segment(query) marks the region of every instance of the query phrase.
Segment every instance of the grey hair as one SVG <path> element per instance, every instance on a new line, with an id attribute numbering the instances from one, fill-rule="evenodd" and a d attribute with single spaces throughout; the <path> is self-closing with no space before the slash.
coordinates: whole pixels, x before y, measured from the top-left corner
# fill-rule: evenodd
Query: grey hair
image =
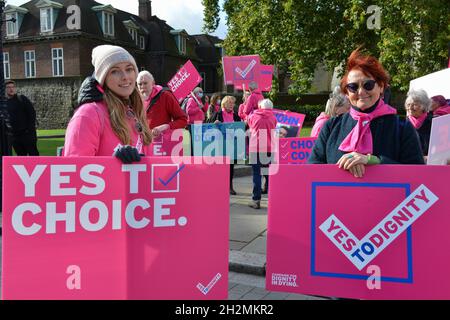
<path id="1" fill-rule="evenodd" d="M 410 90 L 407 95 L 407 97 L 405 101 L 405 109 L 408 104 L 414 102 L 420 105 L 420 106 L 424 112 L 429 112 L 431 108 L 432 101 L 428 96 L 428 95 L 425 90 L 421 89 L 418 89 L 414 90 Z"/>
<path id="2" fill-rule="evenodd" d="M 343 105 L 348 102 L 348 99 L 346 95 L 342 94 L 340 87 L 341 86 L 336 86 L 333 91 L 330 95 L 330 97 L 327 102 L 325 109 L 325 114 L 326 114 L 331 117 L 335 117 L 337 114 L 336 109 L 339 107 L 345 106 Z"/>
<path id="3" fill-rule="evenodd" d="M 248 86 L 251 91 L 252 89 L 252 91 L 258 88 L 258 83 L 254 81 L 253 81 L 251 82 L 250 82 Z"/>
<path id="4" fill-rule="evenodd" d="M 149 71 L 145 70 L 143 71 L 142 71 L 138 74 L 136 82 L 137 81 L 138 83 L 141 79 L 146 77 L 147 78 L 151 81 L 153 82 L 155 81 L 153 76 Z"/>
<path id="5" fill-rule="evenodd" d="M 197 87 L 192 91 L 195 95 L 196 94 L 200 91 L 204 91 L 201 89 L 203 88 Z"/>
<path id="6" fill-rule="evenodd" d="M 263 100 L 262 100 L 258 102 L 258 106 L 262 109 L 273 109 L 273 104 L 271 100 L 269 99 L 265 99 Z"/>

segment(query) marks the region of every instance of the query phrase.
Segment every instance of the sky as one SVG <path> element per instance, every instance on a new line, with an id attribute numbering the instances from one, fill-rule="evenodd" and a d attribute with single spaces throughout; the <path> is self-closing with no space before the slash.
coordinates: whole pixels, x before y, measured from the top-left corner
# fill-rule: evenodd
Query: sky
<path id="1" fill-rule="evenodd" d="M 205 33 L 202 31 L 203 21 L 203 7 L 200 0 L 152 0 L 152 14 L 165 21 L 172 27 L 175 29 L 185 29 L 190 34 L 196 34 Z M 138 0 L 96 0 L 96 2 L 104 4 L 110 4 L 114 7 L 121 10 L 138 15 Z M 225 15 L 222 12 L 220 26 L 214 34 L 223 40 L 226 35 Z M 28 0 L 7 0 L 5 4 L 19 6 L 30 1 Z"/>

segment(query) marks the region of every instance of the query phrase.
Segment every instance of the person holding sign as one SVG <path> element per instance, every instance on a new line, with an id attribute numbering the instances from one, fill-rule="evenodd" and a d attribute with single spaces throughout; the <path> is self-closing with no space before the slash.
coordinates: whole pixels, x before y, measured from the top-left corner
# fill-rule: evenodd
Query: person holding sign
<path id="1" fill-rule="evenodd" d="M 261 92 L 258 88 L 258 83 L 254 81 L 251 81 L 249 85 L 249 89 L 251 93 L 249 97 L 245 102 L 244 105 L 244 110 L 243 112 L 245 116 L 245 121 L 254 111 L 258 110 L 258 104 L 262 99 L 263 101 L 264 97 Z"/>
<path id="2" fill-rule="evenodd" d="M 331 93 L 326 105 L 325 112 L 322 112 L 316 120 L 311 132 L 311 137 L 317 138 L 321 130 L 324 125 L 330 118 L 335 117 L 348 112 L 350 108 L 350 104 L 346 96 L 342 94 L 339 86 L 337 86 L 332 93 Z"/>
<path id="3" fill-rule="evenodd" d="M 93 99 L 83 100 L 84 94 L 79 101 L 80 106 L 76 111 L 69 123 L 66 133 L 64 149 L 64 156 L 115 156 L 125 163 L 140 161 L 142 154 L 148 154 L 147 148 L 153 139 L 146 118 L 141 97 L 136 87 L 136 80 L 138 69 L 135 61 L 131 54 L 121 47 L 108 45 L 101 45 L 92 50 L 92 63 L 95 69 L 94 74 L 94 79 L 85 79 L 84 85 L 91 88 L 81 88 L 87 91 L 100 91 L 103 95 L 98 95 Z"/>
<path id="4" fill-rule="evenodd" d="M 405 107 L 407 115 L 408 120 L 413 126 L 416 130 L 419 136 L 420 141 L 422 150 L 424 156 L 428 156 L 428 150 L 431 132 L 431 128 L 433 115 L 432 112 L 429 112 L 431 107 L 431 101 L 427 94 L 424 90 L 412 90 L 408 92 L 407 97 L 405 101 Z"/>
<path id="5" fill-rule="evenodd" d="M 252 164 L 253 178 L 253 189 L 252 202 L 248 205 L 255 209 L 260 209 L 260 203 L 262 191 L 261 187 L 262 183 L 261 167 L 270 165 L 272 146 L 272 139 L 275 139 L 277 120 L 271 109 L 273 109 L 273 103 L 268 99 L 263 99 L 258 104 L 258 109 L 248 117 L 248 126 L 249 124 L 251 134 L 249 146 L 249 153 L 250 163 Z M 268 175 L 266 177 L 265 188 L 267 192 L 268 180 Z"/>
<path id="6" fill-rule="evenodd" d="M 137 78 L 137 84 L 143 99 L 144 107 L 146 111 L 148 123 L 154 137 L 158 137 L 163 132 L 167 130 L 184 129 L 187 124 L 187 116 L 182 110 L 176 99 L 169 89 L 156 85 L 153 75 L 147 71 L 141 71 Z"/>
<path id="7" fill-rule="evenodd" d="M 236 98 L 232 96 L 225 96 L 221 102 L 221 109 L 212 116 L 209 122 L 216 123 L 222 123 L 241 122 L 241 120 L 237 113 L 234 110 Z M 233 162 L 230 166 L 230 195 L 236 195 L 236 192 L 233 187 L 234 167 Z"/>
<path id="8" fill-rule="evenodd" d="M 447 101 L 444 96 L 440 95 L 436 95 L 438 96 L 434 96 L 431 98 L 432 102 L 431 108 L 433 112 L 433 116 L 435 117 L 450 114 L 450 105 L 448 105 Z"/>
<path id="9" fill-rule="evenodd" d="M 411 123 L 402 121 L 398 117 L 395 109 L 384 103 L 382 98 L 383 90 L 387 87 L 389 78 L 381 63 L 375 57 L 364 55 L 358 49 L 353 51 L 348 60 L 346 73 L 341 81 L 341 88 L 348 98 L 351 104 L 350 112 L 341 116 L 330 119 L 324 126 L 320 133 L 308 162 L 314 164 L 337 164 L 339 168 L 348 171 L 358 179 L 364 176 L 366 165 L 383 164 L 423 164 L 424 162 L 419 140 Z"/>
<path id="10" fill-rule="evenodd" d="M 243 101 L 241 105 L 239 106 L 238 113 L 239 117 L 243 120 L 241 121 L 245 121 L 246 116 L 245 116 L 244 112 L 245 104 L 251 93 L 249 92 L 251 91 L 246 90 L 243 94 Z"/>
<path id="11" fill-rule="evenodd" d="M 208 107 L 208 101 L 207 96 L 205 106 L 202 102 L 203 95 L 204 97 L 203 91 L 200 87 L 196 87 L 191 94 L 187 102 L 186 108 L 186 112 L 188 116 L 188 124 L 203 123 L 205 119 L 205 113 Z"/>

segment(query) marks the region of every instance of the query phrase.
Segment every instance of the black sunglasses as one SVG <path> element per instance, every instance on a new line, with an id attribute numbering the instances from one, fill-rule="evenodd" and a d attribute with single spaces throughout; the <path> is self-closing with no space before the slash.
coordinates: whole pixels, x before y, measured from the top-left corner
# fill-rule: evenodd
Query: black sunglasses
<path id="1" fill-rule="evenodd" d="M 363 82 L 362 86 L 366 91 L 370 91 L 374 89 L 376 82 L 375 80 L 367 80 Z M 358 83 L 349 83 L 346 85 L 346 89 L 351 92 L 354 93 L 355 93 L 359 90 L 360 86 Z"/>

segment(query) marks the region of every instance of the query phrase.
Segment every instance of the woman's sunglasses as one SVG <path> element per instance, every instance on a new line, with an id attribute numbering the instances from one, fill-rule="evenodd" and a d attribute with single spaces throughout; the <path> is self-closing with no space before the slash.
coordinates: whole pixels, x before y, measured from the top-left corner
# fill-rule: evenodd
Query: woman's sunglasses
<path id="1" fill-rule="evenodd" d="M 367 80 L 363 82 L 362 86 L 366 91 L 370 91 L 374 89 L 376 82 L 375 80 Z M 346 89 L 351 92 L 354 93 L 355 93 L 359 90 L 360 86 L 358 83 L 349 83 L 346 85 Z"/>

